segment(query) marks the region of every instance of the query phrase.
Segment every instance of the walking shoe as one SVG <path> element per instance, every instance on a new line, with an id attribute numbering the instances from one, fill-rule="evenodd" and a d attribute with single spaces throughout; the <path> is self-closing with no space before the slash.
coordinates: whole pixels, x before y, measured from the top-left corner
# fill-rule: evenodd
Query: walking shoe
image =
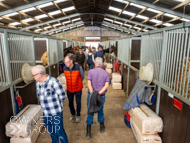
<path id="1" fill-rule="evenodd" d="M 74 120 L 75 116 L 76 115 L 71 115 L 70 119 L 69 117 L 69 121 L 70 121 Z"/>
<path id="2" fill-rule="evenodd" d="M 91 125 L 87 125 L 86 132 L 86 138 L 89 139 L 91 138 Z"/>
<path id="3" fill-rule="evenodd" d="M 79 123 L 80 121 L 80 116 L 76 116 L 76 123 Z"/>
<path id="4" fill-rule="evenodd" d="M 103 122 L 101 123 L 100 124 L 100 132 L 102 132 L 102 134 L 105 130 L 104 122 Z"/>

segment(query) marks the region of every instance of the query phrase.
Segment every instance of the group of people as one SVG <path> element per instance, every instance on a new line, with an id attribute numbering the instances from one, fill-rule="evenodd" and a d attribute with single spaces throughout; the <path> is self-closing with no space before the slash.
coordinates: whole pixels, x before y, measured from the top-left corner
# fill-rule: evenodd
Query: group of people
<path id="1" fill-rule="evenodd" d="M 95 49 L 88 48 L 84 49 L 80 48 L 79 50 L 80 51 L 76 53 L 76 60 L 75 62 L 81 66 L 84 72 L 85 69 L 87 69 L 87 66 L 86 66 L 88 63 L 89 70 L 93 68 L 94 63 L 94 59 L 97 57 L 101 57 L 102 59 L 104 58 L 103 55 L 102 48 L 100 47 L 99 47 L 97 52 Z"/>
<path id="2" fill-rule="evenodd" d="M 63 69 L 66 78 L 67 84 L 67 94 L 59 81 L 55 78 L 49 76 L 46 73 L 45 67 L 41 65 L 34 66 L 31 71 L 33 77 L 37 82 L 37 93 L 42 109 L 44 122 L 50 134 L 53 143 L 59 143 L 58 138 L 60 138 L 61 143 L 68 143 L 68 139 L 65 131 L 63 127 L 63 101 L 68 97 L 71 116 L 70 115 L 69 121 L 73 121 L 75 119 L 76 123 L 80 122 L 81 118 L 80 119 L 81 105 L 81 99 L 83 86 L 84 72 L 84 68 L 81 62 L 83 58 L 79 58 L 79 61 L 74 62 L 75 58 L 74 54 L 69 53 L 65 58 L 65 65 Z M 105 101 L 105 95 L 109 86 L 109 75 L 107 71 L 101 68 L 103 61 L 103 53 L 101 52 L 101 48 L 98 49 L 100 50 L 93 55 L 91 49 L 89 49 L 87 61 L 90 70 L 89 70 L 87 78 L 88 91 L 87 96 L 87 117 L 86 121 L 87 125 L 86 130 L 86 137 L 91 139 L 91 125 L 93 125 L 93 119 L 94 113 L 89 114 L 89 109 L 92 108 L 91 102 L 95 99 L 99 97 L 101 105 L 96 112 L 98 113 L 98 121 L 100 124 L 100 132 L 104 132 L 105 128 L 104 121 L 105 121 L 103 109 Z M 78 57 L 82 56 L 82 50 L 80 48 Z M 76 109 L 75 111 L 74 104 L 74 95 L 76 100 Z M 95 69 L 91 69 L 93 64 L 95 64 Z"/>

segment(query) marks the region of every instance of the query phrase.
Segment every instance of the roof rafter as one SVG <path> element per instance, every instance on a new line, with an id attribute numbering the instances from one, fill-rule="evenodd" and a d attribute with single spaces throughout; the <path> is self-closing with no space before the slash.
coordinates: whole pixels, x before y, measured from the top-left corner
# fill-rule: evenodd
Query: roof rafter
<path id="1" fill-rule="evenodd" d="M 170 9 L 172 10 L 176 9 L 185 5 L 189 3 L 190 3 L 190 0 L 185 0 L 187 1 L 181 2 L 181 3 L 177 5 Z"/>
<path id="2" fill-rule="evenodd" d="M 28 4 L 17 7 L 7 10 L 0 12 L 0 16 L 1 16 L 11 13 L 23 10 L 24 9 L 25 9 L 39 5 L 49 2 L 54 1 L 52 0 L 38 0 L 38 1 Z"/>
<path id="3" fill-rule="evenodd" d="M 183 17 L 187 19 L 190 19 L 190 16 L 185 14 L 181 13 L 168 9 L 158 6 L 157 6 L 153 4 L 147 3 L 142 1 L 136 0 L 126 0 L 130 2 L 131 2 L 144 6 L 154 9 L 167 13 L 181 17 Z"/>

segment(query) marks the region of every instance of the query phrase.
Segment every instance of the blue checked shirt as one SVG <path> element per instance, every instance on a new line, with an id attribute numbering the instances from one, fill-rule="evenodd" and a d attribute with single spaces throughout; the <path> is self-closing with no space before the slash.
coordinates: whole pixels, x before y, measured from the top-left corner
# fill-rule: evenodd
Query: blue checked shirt
<path id="1" fill-rule="evenodd" d="M 56 115 L 61 112 L 63 111 L 63 105 L 62 101 L 64 101 L 64 100 L 67 96 L 63 87 L 59 81 L 59 80 L 56 79 L 52 77 L 48 76 L 43 86 L 41 82 L 37 82 L 37 95 L 38 95 L 41 106 L 43 113 L 44 116 L 52 116 Z"/>

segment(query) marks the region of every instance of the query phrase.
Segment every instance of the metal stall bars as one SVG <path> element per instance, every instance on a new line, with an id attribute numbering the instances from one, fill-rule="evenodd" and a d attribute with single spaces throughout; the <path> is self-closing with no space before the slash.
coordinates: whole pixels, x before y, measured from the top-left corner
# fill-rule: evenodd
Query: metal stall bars
<path id="1" fill-rule="evenodd" d="M 0 89 L 4 88 L 10 84 L 9 80 L 10 81 L 8 74 L 8 70 L 7 72 L 8 69 L 6 65 L 8 65 L 5 63 L 9 61 L 4 59 L 6 59 L 5 51 L 4 42 L 4 36 L 3 32 L 0 32 Z"/>
<path id="2" fill-rule="evenodd" d="M 57 40 L 57 49 L 58 61 L 57 66 L 58 76 L 60 74 L 59 67 L 59 63 L 63 63 L 61 62 L 64 61 L 64 57 L 63 48 L 63 40 Z"/>
<path id="3" fill-rule="evenodd" d="M 155 33 L 148 35 L 142 35 L 141 46 L 140 66 L 144 66 L 148 63 L 150 62 L 152 63 L 154 68 L 154 72 L 153 76 L 154 82 L 154 84 L 156 80 L 157 84 L 160 80 L 160 71 L 162 70 L 161 67 L 161 60 L 163 63 L 165 55 L 161 52 L 165 52 L 162 49 L 163 46 L 164 48 L 163 41 L 163 32 L 157 32 L 159 33 Z M 159 112 L 160 98 L 161 90 L 160 86 L 158 86 L 157 93 L 156 113 L 158 114 Z"/>
<path id="4" fill-rule="evenodd" d="M 49 62 L 48 60 L 49 66 L 49 73 L 51 77 L 51 66 L 57 63 L 58 61 L 58 51 L 57 44 L 57 40 L 53 39 L 49 39 L 48 37 L 48 49 L 47 47 L 48 51 L 48 55 L 49 59 L 48 57 Z"/>
<path id="5" fill-rule="evenodd" d="M 190 72 L 189 74 L 190 66 L 190 57 L 189 59 L 190 53 L 190 32 L 189 28 L 180 28 L 178 29 L 170 30 L 166 31 L 168 39 L 167 38 L 166 54 L 166 61 L 165 61 L 163 73 L 164 73 L 161 78 L 161 84 L 162 84 L 170 88 L 170 90 L 177 92 L 179 95 L 188 100 L 190 100 L 190 91 L 189 87 Z"/>

